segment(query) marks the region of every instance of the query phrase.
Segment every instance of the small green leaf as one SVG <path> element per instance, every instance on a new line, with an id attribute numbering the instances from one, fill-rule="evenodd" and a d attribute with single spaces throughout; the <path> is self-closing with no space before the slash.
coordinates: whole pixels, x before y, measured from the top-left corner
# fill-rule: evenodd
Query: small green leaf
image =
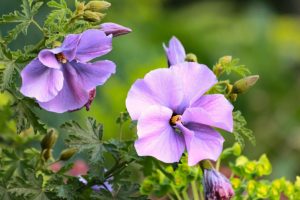
<path id="1" fill-rule="evenodd" d="M 93 118 L 87 118 L 86 128 L 82 128 L 78 123 L 74 121 L 68 122 L 62 125 L 61 127 L 67 131 L 69 133 L 67 139 L 65 140 L 67 145 L 70 147 L 74 147 L 78 149 L 78 152 L 88 152 L 89 154 L 89 159 L 91 163 L 103 162 L 103 154 L 105 151 L 102 140 L 103 132 L 103 128 L 102 124 L 97 123 Z"/>

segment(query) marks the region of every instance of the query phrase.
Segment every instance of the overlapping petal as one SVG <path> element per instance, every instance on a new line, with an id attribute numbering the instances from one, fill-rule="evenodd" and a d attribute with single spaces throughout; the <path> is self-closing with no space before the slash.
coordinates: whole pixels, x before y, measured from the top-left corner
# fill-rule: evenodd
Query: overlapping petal
<path id="1" fill-rule="evenodd" d="M 158 69 L 150 72 L 146 75 L 144 79 L 137 80 L 133 85 L 129 91 L 126 101 L 126 106 L 128 111 L 130 115 L 133 120 L 137 120 L 143 111 L 150 106 L 155 105 L 161 105 L 169 108 L 173 110 L 177 109 L 177 107 L 181 104 L 183 96 L 182 88 L 181 87 L 173 73 L 168 69 Z"/>
<path id="2" fill-rule="evenodd" d="M 163 45 L 164 48 L 168 59 L 169 65 L 171 66 L 185 61 L 186 53 L 184 48 L 180 41 L 175 37 L 173 36 L 169 42 L 169 46 Z"/>
<path id="3" fill-rule="evenodd" d="M 170 125 L 169 120 L 172 115 L 172 110 L 165 107 L 159 106 L 152 106 L 140 115 L 137 127 L 139 139 L 135 143 L 135 147 L 139 156 L 151 156 L 155 157 L 160 160 L 167 163 L 178 162 L 184 151 L 185 147 L 183 137 L 176 133 Z"/>
<path id="4" fill-rule="evenodd" d="M 65 64 L 63 69 L 64 79 L 63 87 L 62 89 L 55 98 L 47 102 L 38 102 L 41 107 L 47 110 L 52 112 L 61 113 L 78 109 L 82 107 L 88 102 L 89 98 L 89 91 L 85 90 L 82 83 L 81 78 L 75 69 L 71 64 L 67 63 L 68 64 Z"/>
<path id="5" fill-rule="evenodd" d="M 70 34 L 66 36 L 60 48 L 62 51 L 64 55 L 67 59 L 68 61 L 72 61 L 75 57 L 76 52 L 78 44 L 81 38 L 81 35 L 83 34 Z"/>
<path id="6" fill-rule="evenodd" d="M 224 140 L 222 136 L 216 131 L 212 128 L 208 126 L 196 124 L 191 123 L 184 126 L 181 123 L 177 124 L 178 127 L 182 132 L 183 133 L 188 154 L 188 165 L 192 166 L 197 164 L 200 161 L 206 159 L 212 160 L 216 161 L 221 153 L 222 151 L 223 144 Z"/>
<path id="7" fill-rule="evenodd" d="M 217 83 L 217 79 L 213 72 L 206 66 L 202 64 L 200 64 L 193 62 L 183 62 L 185 63 L 180 63 L 170 67 L 170 70 L 172 70 L 174 74 L 174 79 L 178 80 L 177 81 L 177 84 L 180 84 L 184 93 L 184 97 L 179 113 L 183 112 L 184 109 L 189 106 L 190 103 L 194 101 L 193 99 L 197 99 L 203 95 L 206 92 L 216 83 Z"/>
<path id="8" fill-rule="evenodd" d="M 207 125 L 223 129 L 227 131 L 232 132 L 233 130 L 233 118 L 232 114 L 233 108 L 232 104 L 223 96 L 225 95 L 217 94 L 213 94 L 211 95 L 205 95 L 200 98 L 196 101 L 191 104 L 191 108 L 186 109 L 186 110 L 182 117 L 184 122 L 193 122 Z"/>
<path id="9" fill-rule="evenodd" d="M 81 63 L 74 61 L 70 63 L 74 68 L 76 71 L 79 80 L 82 84 L 83 89 L 89 91 L 93 89 L 97 86 L 104 84 L 107 80 L 116 70 L 116 66 L 114 62 L 107 60 L 103 60 L 105 61 L 99 61 L 92 63 Z"/>
<path id="10" fill-rule="evenodd" d="M 106 35 L 103 31 L 95 29 L 90 29 L 82 33 L 79 43 L 78 43 L 76 52 L 75 59 L 80 62 L 87 62 L 95 58 L 106 54 L 112 50 L 112 35 Z"/>
<path id="11" fill-rule="evenodd" d="M 44 65 L 50 68 L 59 69 L 61 69 L 62 66 L 60 62 L 59 63 L 55 55 L 62 52 L 62 49 L 60 48 L 55 48 L 53 49 L 45 49 L 39 52 L 38 57 L 39 61 Z"/>
<path id="12" fill-rule="evenodd" d="M 36 98 L 38 101 L 43 102 L 48 101 L 54 98 L 59 92 L 63 86 L 63 80 L 64 80 L 62 71 L 57 69 L 51 68 L 44 66 L 37 58 L 32 61 L 23 69 L 21 73 L 22 81 L 22 85 L 20 90 L 23 95 L 30 97 Z"/>

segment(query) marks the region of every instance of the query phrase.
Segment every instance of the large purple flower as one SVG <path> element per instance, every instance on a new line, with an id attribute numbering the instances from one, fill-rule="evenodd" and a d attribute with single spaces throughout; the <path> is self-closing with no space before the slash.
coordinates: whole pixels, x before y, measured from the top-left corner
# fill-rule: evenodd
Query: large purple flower
<path id="1" fill-rule="evenodd" d="M 205 159 L 217 160 L 222 150 L 223 138 L 213 127 L 220 128 L 232 133 L 233 125 L 232 113 L 233 107 L 226 99 L 223 95 L 219 94 L 206 95 L 205 93 L 218 81 L 213 73 L 207 66 L 193 62 L 182 62 L 174 65 L 169 68 L 157 69 L 150 72 L 142 79 L 137 80 L 130 89 L 126 101 L 127 110 L 133 120 L 138 120 L 137 127 L 138 140 L 135 143 L 135 147 L 139 156 L 152 156 L 164 162 L 169 163 L 178 162 L 182 154 L 186 149 L 188 153 L 188 164 L 192 166 Z"/>
<path id="2" fill-rule="evenodd" d="M 37 58 L 32 61 L 25 67 L 21 73 L 22 81 L 21 93 L 26 96 L 35 98 L 41 107 L 49 111 L 60 113 L 79 109 L 86 105 L 88 109 L 91 102 L 91 98 L 95 93 L 95 87 L 104 83 L 115 71 L 116 66 L 112 61 L 106 60 L 90 63 L 89 61 L 95 58 L 106 54 L 112 50 L 112 35 L 106 35 L 102 30 L 91 29 L 79 34 L 73 34 L 67 35 L 63 43 L 60 47 L 52 49 L 47 49 L 43 50 L 39 53 Z"/>

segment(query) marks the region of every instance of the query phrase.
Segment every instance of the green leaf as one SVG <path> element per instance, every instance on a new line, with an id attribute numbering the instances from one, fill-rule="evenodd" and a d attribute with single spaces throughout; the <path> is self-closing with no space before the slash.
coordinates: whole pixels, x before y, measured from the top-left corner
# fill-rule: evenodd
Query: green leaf
<path id="1" fill-rule="evenodd" d="M 18 36 L 21 32 L 25 34 L 25 35 L 27 34 L 27 30 L 31 22 L 32 21 L 23 21 L 23 22 L 15 26 L 15 28 L 14 28 L 7 33 L 9 34 L 5 37 L 5 41 L 8 43 L 9 43 L 17 38 Z"/>
<path id="2" fill-rule="evenodd" d="M 39 118 L 37 116 L 32 110 L 32 108 L 37 107 L 37 105 L 34 101 L 34 100 L 26 98 L 22 98 L 24 99 L 18 99 L 13 105 L 13 107 L 15 111 L 15 116 L 17 124 L 17 132 L 19 133 L 27 129 L 31 126 L 33 127 L 35 133 L 39 132 L 44 134 L 47 133 L 47 129 L 45 128 L 45 124 L 41 122 Z"/>
<path id="3" fill-rule="evenodd" d="M 14 83 L 14 81 L 13 79 L 16 66 L 14 62 L 7 62 L 4 67 L 6 67 L 1 69 L 0 70 L 0 92 L 4 92 L 3 91 L 10 88 L 12 83 Z"/>
<path id="4" fill-rule="evenodd" d="M 26 176 L 24 179 L 20 177 L 17 177 L 12 185 L 11 189 L 9 189 L 9 192 L 14 194 L 15 196 L 35 200 L 47 200 L 49 199 L 46 192 L 43 187 L 43 176 L 41 175 L 36 176 L 34 172 L 35 171 L 29 170 L 26 172 Z"/>
<path id="5" fill-rule="evenodd" d="M 0 19 L 0 24 L 9 23 L 13 23 L 22 22 L 24 21 L 24 17 L 20 12 L 16 11 L 15 11 L 13 12 L 12 12 L 6 15 L 3 15 Z"/>
<path id="6" fill-rule="evenodd" d="M 235 111 L 234 113 L 233 111 L 234 127 L 233 133 L 237 142 L 238 142 L 243 148 L 245 144 L 244 140 L 244 136 L 245 137 L 254 145 L 256 144 L 255 136 L 253 134 L 252 130 L 246 128 L 247 123 L 245 119 L 240 111 Z"/>
<path id="7" fill-rule="evenodd" d="M 68 122 L 62 125 L 61 127 L 67 131 L 69 133 L 65 141 L 68 146 L 70 147 L 74 147 L 78 149 L 78 152 L 87 152 L 89 155 L 89 159 L 91 163 L 103 162 L 103 154 L 105 151 L 102 140 L 103 132 L 103 128 L 102 124 L 98 124 L 94 119 L 89 117 L 86 124 L 86 128 L 82 128 L 78 123 L 74 121 Z"/>

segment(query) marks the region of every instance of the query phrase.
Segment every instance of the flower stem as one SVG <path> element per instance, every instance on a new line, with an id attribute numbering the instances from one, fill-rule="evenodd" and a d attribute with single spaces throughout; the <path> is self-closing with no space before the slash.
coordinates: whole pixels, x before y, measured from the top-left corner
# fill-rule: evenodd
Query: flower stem
<path id="1" fill-rule="evenodd" d="M 171 184 L 171 188 L 174 193 L 176 196 L 177 200 L 182 200 L 182 199 L 178 192 L 173 184 Z"/>
<path id="2" fill-rule="evenodd" d="M 221 160 L 220 156 L 216 163 L 216 170 L 219 171 Z"/>
<path id="3" fill-rule="evenodd" d="M 184 199 L 185 200 L 190 200 L 190 199 L 186 190 L 187 189 L 183 190 L 182 194 Z"/>
<path id="4" fill-rule="evenodd" d="M 192 187 L 192 189 L 194 200 L 199 200 L 199 194 L 198 193 L 196 181 L 194 181 L 196 180 L 192 181 L 191 185 Z"/>

